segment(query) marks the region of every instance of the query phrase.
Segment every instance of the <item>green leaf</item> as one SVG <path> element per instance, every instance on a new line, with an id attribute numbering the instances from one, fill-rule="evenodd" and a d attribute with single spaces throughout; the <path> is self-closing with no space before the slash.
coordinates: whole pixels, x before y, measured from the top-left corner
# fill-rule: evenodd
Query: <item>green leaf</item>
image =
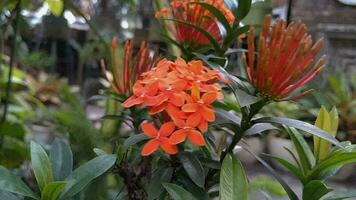
<path id="1" fill-rule="evenodd" d="M 52 167 L 54 180 L 57 181 L 63 180 L 69 176 L 72 171 L 73 167 L 73 157 L 72 152 L 69 145 L 67 144 L 63 141 L 57 138 L 52 144 L 50 151 L 50 159 Z"/>
<path id="2" fill-rule="evenodd" d="M 39 187 L 42 192 L 44 188 L 44 187 L 49 183 L 53 181 L 52 169 L 51 164 L 46 152 L 45 151 L 40 145 L 33 141 L 31 141 L 31 162 L 33 170 L 34 173 Z"/>
<path id="3" fill-rule="evenodd" d="M 238 22 L 240 21 L 245 17 L 246 17 L 251 8 L 252 0 L 225 0 L 225 3 L 230 10 L 232 10 L 233 13 L 236 19 L 234 19 Z"/>
<path id="4" fill-rule="evenodd" d="M 354 197 L 356 197 L 356 191 L 354 190 L 355 191 L 350 191 L 344 192 L 337 194 L 335 194 L 324 199 L 325 200 L 339 200 L 348 199 Z"/>
<path id="5" fill-rule="evenodd" d="M 194 183 L 203 188 L 204 188 L 205 182 L 205 174 L 202 165 L 199 160 L 194 154 L 186 152 L 185 152 L 178 154 L 178 157 L 184 168 L 187 173 Z"/>
<path id="6" fill-rule="evenodd" d="M 305 174 L 309 172 L 315 164 L 315 159 L 313 154 L 311 150 L 301 134 L 295 129 L 293 128 L 286 128 L 286 129 L 288 133 L 291 138 L 294 145 L 298 154 L 299 160 L 303 170 Z"/>
<path id="7" fill-rule="evenodd" d="M 21 180 L 21 178 L 15 175 L 8 170 L 2 166 L 0 166 L 0 186 L 1 190 L 17 194 L 23 196 L 30 197 L 34 199 L 39 199 L 36 194 L 32 192 L 30 188 Z"/>
<path id="8" fill-rule="evenodd" d="M 311 180 L 319 177 L 321 174 L 333 169 L 347 164 L 356 163 L 356 152 L 342 152 L 340 153 L 336 153 L 326 158 L 316 165 L 310 173 L 308 177 Z"/>
<path id="9" fill-rule="evenodd" d="M 173 168 L 161 167 L 161 168 L 156 170 L 153 174 L 151 179 L 147 184 L 145 188 L 147 192 L 148 196 L 148 199 L 156 199 L 161 195 L 164 190 L 162 183 L 170 181 L 173 174 Z"/>
<path id="10" fill-rule="evenodd" d="M 20 198 L 16 196 L 9 192 L 2 190 L 0 190 L 0 199 L 3 200 L 21 200 Z"/>
<path id="11" fill-rule="evenodd" d="M 68 182 L 61 181 L 57 181 L 59 182 L 52 182 L 47 185 L 46 186 L 43 191 L 42 194 L 42 200 L 57 200 L 59 197 L 61 193 L 64 189 L 67 183 Z"/>
<path id="12" fill-rule="evenodd" d="M 97 156 L 105 155 L 109 154 L 107 153 L 103 150 L 99 148 L 94 148 L 93 150 Z"/>
<path id="13" fill-rule="evenodd" d="M 279 173 L 278 173 L 266 162 L 260 157 L 258 156 L 250 150 L 246 148 L 245 150 L 247 151 L 257 159 L 271 174 L 282 186 L 287 193 L 290 199 L 291 200 L 299 200 L 298 196 L 295 193 L 284 180 L 280 177 Z"/>
<path id="14" fill-rule="evenodd" d="M 112 167 L 115 163 L 116 159 L 116 155 L 102 155 L 97 157 L 82 165 L 72 172 L 72 174 L 66 179 L 68 183 L 65 189 L 65 190 L 61 196 L 61 199 L 67 199 L 71 197 L 72 197 L 78 193 L 86 186 L 92 181 L 103 174 Z"/>
<path id="15" fill-rule="evenodd" d="M 229 47 L 233 44 L 232 43 L 236 41 L 241 34 L 246 33 L 249 29 L 249 25 L 246 25 L 242 27 L 236 27 L 231 31 L 229 33 L 225 38 L 223 43 L 225 47 Z"/>
<path id="16" fill-rule="evenodd" d="M 268 123 L 257 123 L 259 124 L 255 124 L 250 127 L 250 128 L 245 131 L 244 135 L 252 136 L 253 135 L 260 134 L 265 131 L 271 130 L 275 130 L 278 129 L 274 126 Z"/>
<path id="17" fill-rule="evenodd" d="M 169 194 L 172 199 L 175 200 L 196 200 L 193 195 L 180 186 L 176 185 L 177 184 L 167 183 L 163 183 L 163 185 L 166 190 Z"/>
<path id="18" fill-rule="evenodd" d="M 231 155 L 227 155 L 223 161 L 222 166 L 222 168 L 220 174 L 220 200 L 247 200 L 248 198 L 248 183 L 244 168 L 239 160 L 231 157 Z"/>
<path id="19" fill-rule="evenodd" d="M 264 117 L 254 120 L 255 123 L 272 123 L 289 126 L 297 129 L 302 130 L 311 134 L 319 137 L 328 141 L 333 144 L 341 147 L 339 143 L 335 138 L 331 136 L 326 132 L 322 130 L 317 127 L 305 122 L 293 119 L 286 118 L 280 117 Z"/>
<path id="20" fill-rule="evenodd" d="M 47 5 L 48 3 L 49 9 L 53 15 L 57 16 L 57 17 L 61 15 L 63 11 L 63 1 L 61 0 L 46 0 Z"/>
<path id="21" fill-rule="evenodd" d="M 214 6 L 213 5 L 201 2 L 192 2 L 192 4 L 198 4 L 202 7 L 207 10 L 213 15 L 215 16 L 218 21 L 222 24 L 228 33 L 230 32 L 231 28 L 231 27 L 228 21 L 225 17 L 225 16 L 219 9 Z"/>
<path id="22" fill-rule="evenodd" d="M 271 155 L 267 154 L 263 154 L 273 159 L 279 163 L 286 168 L 289 172 L 297 177 L 298 177 L 299 181 L 300 179 L 302 183 L 304 179 L 304 177 L 303 175 L 297 167 L 288 161 L 284 159 Z"/>
<path id="23" fill-rule="evenodd" d="M 263 177 L 257 177 L 250 181 L 249 185 L 249 189 L 250 191 L 257 190 L 261 190 L 268 193 L 268 194 L 273 196 L 276 197 L 283 197 L 287 195 L 287 194 L 284 189 L 280 184 L 280 183 L 271 178 L 261 176 Z"/>
<path id="24" fill-rule="evenodd" d="M 142 134 L 133 135 L 128 138 L 125 140 L 123 145 L 125 149 L 126 149 L 135 144 L 137 144 L 137 143 L 148 139 L 148 138 L 145 134 L 141 133 Z"/>
<path id="25" fill-rule="evenodd" d="M 8 136 L 13 137 L 20 139 L 22 139 L 26 131 L 25 130 L 24 126 L 22 124 L 15 122 L 5 121 L 0 123 L 0 135 Z"/>
<path id="26" fill-rule="evenodd" d="M 331 189 L 327 188 L 325 184 L 319 180 L 313 180 L 303 187 L 303 199 L 306 200 L 319 200 L 324 196 L 331 191 L 332 191 Z"/>
<path id="27" fill-rule="evenodd" d="M 320 110 L 319 114 L 315 123 L 315 127 L 316 126 L 323 130 L 327 132 L 334 137 L 336 136 L 339 120 L 337 111 L 335 107 L 328 114 L 328 112 L 323 105 Z M 329 142 L 322 139 L 314 136 L 314 153 L 317 159 L 317 160 L 321 160 L 325 158 L 328 154 L 331 147 L 331 145 Z"/>
<path id="28" fill-rule="evenodd" d="M 179 23 L 188 27 L 190 27 L 203 34 L 209 41 L 217 52 L 221 51 L 221 49 L 219 43 L 215 40 L 213 36 L 208 33 L 205 29 L 201 27 L 187 22 L 182 20 L 170 19 L 163 19 L 166 20 L 173 21 L 177 23 Z"/>

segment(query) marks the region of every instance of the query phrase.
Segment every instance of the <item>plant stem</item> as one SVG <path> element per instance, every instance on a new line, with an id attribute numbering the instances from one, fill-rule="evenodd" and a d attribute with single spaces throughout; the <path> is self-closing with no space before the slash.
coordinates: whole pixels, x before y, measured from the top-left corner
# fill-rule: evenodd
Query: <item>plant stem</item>
<path id="1" fill-rule="evenodd" d="M 4 107 L 4 109 L 3 114 L 1 119 L 1 123 L 5 122 L 8 110 L 10 94 L 11 90 L 12 80 L 13 69 L 14 65 L 14 61 L 16 50 L 17 39 L 19 22 L 19 18 L 21 11 L 21 4 L 22 0 L 19 0 L 17 4 L 14 12 L 16 12 L 15 22 L 14 29 L 14 35 L 13 44 L 10 57 L 10 64 L 9 68 L 8 77 L 5 94 Z"/>
<path id="2" fill-rule="evenodd" d="M 235 134 L 231 143 L 225 151 L 223 151 L 220 157 L 221 164 L 228 153 L 232 153 L 234 148 L 237 144 L 242 138 L 243 137 L 245 132 L 253 125 L 251 122 L 252 118 L 268 103 L 268 100 L 266 99 L 262 99 L 262 100 L 250 106 L 250 110 L 245 107 L 241 109 L 242 111 L 242 116 L 240 128 Z"/>

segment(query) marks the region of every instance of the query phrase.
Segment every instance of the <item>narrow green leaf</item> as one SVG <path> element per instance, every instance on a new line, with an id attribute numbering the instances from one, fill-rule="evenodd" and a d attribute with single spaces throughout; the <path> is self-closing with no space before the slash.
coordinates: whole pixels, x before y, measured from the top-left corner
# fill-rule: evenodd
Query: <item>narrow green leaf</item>
<path id="1" fill-rule="evenodd" d="M 31 162 L 34 174 L 37 181 L 39 187 L 42 192 L 44 188 L 48 183 L 49 183 L 53 181 L 53 177 L 51 164 L 48 156 L 44 149 L 40 145 L 33 141 L 31 141 Z"/>
<path id="2" fill-rule="evenodd" d="M 217 52 L 221 51 L 220 45 L 219 44 L 214 37 L 207 32 L 204 28 L 198 26 L 187 22 L 182 20 L 170 19 L 163 19 L 166 20 L 173 21 L 177 23 L 179 23 L 188 27 L 194 28 L 196 30 L 204 35 L 209 41 Z"/>
<path id="3" fill-rule="evenodd" d="M 334 154 L 333 155 L 326 158 L 316 165 L 310 173 L 308 177 L 309 177 L 310 180 L 318 178 L 322 173 L 326 173 L 328 171 L 346 164 L 356 163 L 356 152 L 344 152 L 340 153 Z"/>
<path id="4" fill-rule="evenodd" d="M 250 136 L 258 134 L 260 134 L 265 131 L 271 130 L 275 130 L 278 129 L 274 126 L 268 123 L 257 123 L 259 124 L 255 124 L 247 130 L 245 131 L 244 135 L 248 135 Z"/>
<path id="5" fill-rule="evenodd" d="M 233 159 L 231 155 L 229 155 L 224 158 L 222 165 L 222 168 L 220 174 L 220 200 L 247 200 L 248 198 L 248 183 L 244 168 L 239 160 L 234 158 Z"/>
<path id="6" fill-rule="evenodd" d="M 341 200 L 348 199 L 354 197 L 356 197 L 356 191 L 354 190 L 355 191 L 350 191 L 344 192 L 337 194 L 335 194 L 324 199 L 325 200 Z"/>
<path id="7" fill-rule="evenodd" d="M 53 173 L 53 177 L 55 181 L 59 181 L 63 180 L 69 176 L 72 171 L 73 167 L 73 157 L 72 152 L 70 148 L 70 146 L 60 139 L 57 138 L 52 144 L 50 151 L 50 159 L 52 167 Z"/>
<path id="8" fill-rule="evenodd" d="M 239 36 L 245 33 L 249 30 L 249 25 L 247 25 L 240 27 L 236 27 L 231 31 L 229 33 L 225 38 L 223 43 L 225 47 L 230 47 L 233 43 L 234 42 L 238 40 Z"/>
<path id="9" fill-rule="evenodd" d="M 332 191 L 331 189 L 327 188 L 325 184 L 319 180 L 313 180 L 303 187 L 303 199 L 306 200 L 319 200 L 324 196 L 331 191 Z"/>
<path id="10" fill-rule="evenodd" d="M 192 4 L 198 4 L 202 7 L 207 10 L 213 15 L 215 16 L 218 21 L 222 24 L 228 33 L 230 32 L 231 28 L 231 27 L 228 21 L 225 17 L 225 16 L 219 9 L 214 6 L 213 5 L 201 2 L 192 2 Z"/>
<path id="11" fill-rule="evenodd" d="M 238 21 L 240 21 L 245 17 L 246 17 L 250 10 L 252 2 L 252 0 L 238 0 L 238 5 L 237 9 L 233 11 L 234 14 Z"/>
<path id="12" fill-rule="evenodd" d="M 178 154 L 178 157 L 181 163 L 182 163 L 185 170 L 194 183 L 203 188 L 205 183 L 205 175 L 204 170 L 199 160 L 194 154 L 186 152 L 185 152 Z"/>
<path id="13" fill-rule="evenodd" d="M 59 197 L 61 193 L 64 189 L 67 183 L 68 182 L 61 181 L 57 181 L 59 182 L 52 182 L 47 185 L 46 186 L 43 191 L 42 194 L 42 200 L 57 200 Z"/>
<path id="14" fill-rule="evenodd" d="M 337 109 L 335 107 L 328 113 L 326 109 L 322 106 L 320 110 L 319 114 L 315 123 L 316 126 L 325 131 L 334 137 L 336 136 L 339 121 Z M 316 153 L 318 160 L 321 160 L 328 156 L 331 146 L 329 142 L 319 138 L 314 138 L 314 147 L 315 145 L 314 153 Z"/>
<path id="15" fill-rule="evenodd" d="M 96 178 L 100 176 L 110 169 L 115 163 L 116 159 L 116 155 L 102 155 L 97 157 L 82 165 L 72 172 L 72 174 L 66 179 L 68 183 L 61 197 L 62 200 L 72 197 L 78 193 L 86 186 L 92 181 Z"/>
<path id="16" fill-rule="evenodd" d="M 32 199 L 39 199 L 36 194 L 32 192 L 30 188 L 21 180 L 21 178 L 15 175 L 11 172 L 2 166 L 0 166 L 0 186 L 1 190 L 17 194 L 22 196 L 34 198 Z"/>
<path id="17" fill-rule="evenodd" d="M 47 3 L 52 14 L 56 16 L 60 16 L 62 14 L 63 10 L 63 1 L 61 0 L 46 0 Z"/>
<path id="18" fill-rule="evenodd" d="M 278 157 L 272 155 L 266 154 L 265 155 L 275 160 L 283 166 L 291 173 L 297 177 L 297 178 L 303 182 L 304 178 L 303 174 L 300 171 L 297 167 L 288 161 Z"/>
<path id="19" fill-rule="evenodd" d="M 3 200 L 20 200 L 22 199 L 18 197 L 9 192 L 5 191 L 0 189 L 0 199 Z"/>
<path id="20" fill-rule="evenodd" d="M 142 134 L 133 135 L 128 138 L 124 141 L 123 147 L 127 149 L 129 147 L 135 144 L 137 144 L 137 143 L 148 139 L 148 138 L 145 134 L 141 133 Z"/>
<path id="21" fill-rule="evenodd" d="M 295 129 L 293 128 L 286 128 L 286 129 L 288 133 L 291 138 L 294 145 L 298 154 L 299 160 L 303 170 L 305 174 L 309 172 L 315 164 L 315 159 L 313 154 L 311 150 L 301 134 Z"/>
<path id="22" fill-rule="evenodd" d="M 196 200 L 193 195 L 180 186 L 179 186 L 175 184 L 169 183 L 163 183 L 163 185 L 166 190 L 169 194 L 172 199 L 177 200 Z"/>
<path id="23" fill-rule="evenodd" d="M 305 122 L 293 119 L 286 118 L 280 117 L 264 117 L 254 120 L 255 123 L 272 123 L 289 126 L 297 129 L 302 130 L 311 134 L 319 137 L 328 141 L 333 144 L 341 147 L 338 140 L 331 136 L 326 132 L 317 127 Z"/>
<path id="24" fill-rule="evenodd" d="M 107 153 L 103 150 L 98 148 L 94 148 L 93 150 L 97 156 L 105 155 L 109 154 Z"/>
<path id="25" fill-rule="evenodd" d="M 291 200 L 299 200 L 298 196 L 295 193 L 289 186 L 280 176 L 271 166 L 260 157 L 247 148 L 245 150 L 247 151 L 257 159 L 271 174 L 276 180 L 280 183 L 287 193 L 290 199 Z"/>

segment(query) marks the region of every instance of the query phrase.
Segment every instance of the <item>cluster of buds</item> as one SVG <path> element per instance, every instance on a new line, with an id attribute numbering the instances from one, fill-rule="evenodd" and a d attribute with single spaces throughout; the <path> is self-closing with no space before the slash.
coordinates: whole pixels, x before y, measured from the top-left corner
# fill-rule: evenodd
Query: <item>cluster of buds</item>
<path id="1" fill-rule="evenodd" d="M 312 44 L 311 36 L 307 34 L 305 25 L 301 23 L 292 23 L 287 26 L 283 20 L 279 20 L 271 27 L 271 16 L 266 16 L 264 22 L 263 29 L 259 41 L 259 48 L 256 60 L 254 42 L 255 31 L 252 26 L 248 35 L 248 55 L 247 74 L 250 81 L 255 87 L 261 96 L 275 100 L 294 100 L 299 98 L 311 91 L 308 91 L 293 97 L 288 97 L 288 95 L 314 78 L 324 68 L 325 58 L 323 57 L 313 64 L 313 61 L 322 47 L 323 42 L 320 40 L 313 45 Z"/>
<path id="2" fill-rule="evenodd" d="M 173 0 L 170 5 L 170 9 L 166 8 L 161 10 L 156 13 L 156 18 L 162 18 L 183 21 L 202 28 L 208 32 L 216 41 L 221 42 L 222 40 L 222 32 L 217 20 L 210 12 L 197 3 L 203 2 L 199 0 Z M 175 37 L 177 41 L 191 46 L 202 45 L 209 45 L 210 41 L 198 30 L 185 24 L 177 22 L 172 22 L 169 26 L 170 32 L 172 32 Z M 205 0 L 204 3 L 208 4 L 213 6 L 223 13 L 230 25 L 234 24 L 235 19 L 234 15 L 229 9 L 224 6 L 224 0 Z"/>
<path id="3" fill-rule="evenodd" d="M 126 41 L 124 49 L 123 61 L 122 66 L 118 65 L 116 57 L 117 47 L 117 40 L 115 36 L 112 40 L 112 45 L 111 49 L 112 57 L 112 78 L 110 77 L 109 73 L 106 69 L 104 64 L 102 61 L 102 69 L 105 79 L 110 83 L 112 88 L 117 94 L 122 95 L 128 95 L 132 93 L 132 89 L 133 85 L 142 73 L 147 71 L 151 69 L 154 65 L 157 58 L 157 54 L 149 51 L 149 47 L 147 43 L 143 41 L 138 52 L 137 53 L 135 58 L 133 58 L 133 41 Z"/>
<path id="4" fill-rule="evenodd" d="M 156 129 L 154 124 L 148 123 L 143 123 L 142 128 L 143 132 L 151 139 L 143 148 L 141 154 L 146 156 L 151 154 L 160 148 L 169 154 L 173 154 L 177 153 L 177 145 L 187 140 L 194 145 L 199 146 L 205 145 L 205 141 L 202 134 L 207 131 L 209 122 L 215 121 L 215 116 L 212 103 L 219 99 L 223 99 L 221 88 L 217 83 L 219 81 L 224 81 L 217 71 L 208 69 L 201 61 L 196 60 L 186 63 L 183 59 L 179 58 L 174 62 L 164 59 L 158 62 L 156 66 L 149 71 L 142 74 L 141 79 L 137 80 L 133 87 L 133 95 L 122 104 L 126 108 L 134 106 L 147 107 L 150 115 L 158 117 L 162 121 L 160 130 Z"/>

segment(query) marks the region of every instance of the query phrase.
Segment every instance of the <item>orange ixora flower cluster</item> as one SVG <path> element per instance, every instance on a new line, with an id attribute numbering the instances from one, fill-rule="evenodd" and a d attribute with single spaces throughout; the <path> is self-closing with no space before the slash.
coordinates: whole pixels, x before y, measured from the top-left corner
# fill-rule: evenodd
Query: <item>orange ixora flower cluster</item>
<path id="1" fill-rule="evenodd" d="M 159 147 L 169 154 L 173 154 L 177 153 L 177 149 L 176 145 L 181 143 L 188 139 L 193 145 L 200 146 L 206 145 L 202 134 L 208 130 L 208 122 L 213 122 L 215 118 L 214 110 L 211 104 L 218 99 L 223 99 L 221 88 L 217 83 L 219 81 L 224 81 L 217 71 L 208 69 L 200 60 L 194 60 L 188 63 L 179 57 L 175 62 L 164 59 L 158 62 L 156 66 L 149 71 L 142 74 L 142 78 L 135 83 L 133 89 L 133 95 L 123 103 L 123 107 L 142 106 L 147 107 L 150 115 L 156 116 L 164 122 L 158 131 L 153 124 L 147 123 L 142 125 L 143 132 L 151 139 L 144 147 L 142 151 L 142 155 L 146 156 L 156 151 Z"/>
<path id="2" fill-rule="evenodd" d="M 222 40 L 221 27 L 220 28 L 217 19 L 206 9 L 205 9 L 200 5 L 195 3 L 200 2 L 209 4 L 220 10 L 223 13 L 230 25 L 234 23 L 235 19 L 234 15 L 229 9 L 224 6 L 224 0 L 173 0 L 170 5 L 170 9 L 165 8 L 161 10 L 156 13 L 156 18 L 162 18 L 178 20 L 195 25 L 202 28 L 212 35 L 215 40 L 219 42 Z M 176 40 L 190 45 L 198 44 L 199 45 L 209 45 L 210 41 L 199 31 L 185 24 L 177 22 L 172 22 L 169 26 L 170 31 L 172 32 Z"/>
<path id="3" fill-rule="evenodd" d="M 312 90 L 309 90 L 299 95 L 291 97 L 287 96 L 291 93 L 306 84 L 322 71 L 326 62 L 324 56 L 314 64 L 312 63 L 324 44 L 321 39 L 312 46 L 311 36 L 307 34 L 305 25 L 301 23 L 292 23 L 287 26 L 283 20 L 278 20 L 271 28 L 271 16 L 266 16 L 264 22 L 263 29 L 259 41 L 259 48 L 257 58 L 255 58 L 255 50 L 254 41 L 255 31 L 251 27 L 248 37 L 248 57 L 247 74 L 250 81 L 256 88 L 260 95 L 275 100 L 294 100 L 302 97 Z"/>

